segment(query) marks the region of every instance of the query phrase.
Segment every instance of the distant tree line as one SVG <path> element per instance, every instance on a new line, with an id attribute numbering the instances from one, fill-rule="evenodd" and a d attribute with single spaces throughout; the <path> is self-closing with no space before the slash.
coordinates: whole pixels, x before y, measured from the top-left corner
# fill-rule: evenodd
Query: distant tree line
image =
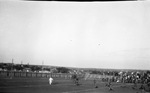
<path id="1" fill-rule="evenodd" d="M 45 68 L 41 66 L 35 65 L 23 64 L 25 65 L 21 64 L 17 64 L 7 63 L 9 64 L 5 63 L 0 63 L 0 68 L 3 69 L 10 71 L 13 70 L 18 71 L 22 71 L 26 68 L 30 69 L 33 73 L 34 72 L 36 71 L 36 72 L 44 70 L 42 71 L 49 71 L 50 72 L 52 68 L 49 67 Z M 69 69 L 65 67 L 56 67 L 54 72 L 53 70 L 54 73 L 69 73 L 70 69 Z"/>
<path id="2" fill-rule="evenodd" d="M 102 71 L 95 70 L 91 71 L 91 74 L 95 74 L 104 75 L 108 75 L 119 76 L 118 72 L 116 71 Z"/>
<path id="3" fill-rule="evenodd" d="M 69 73 L 70 69 L 63 67 L 58 67 L 57 69 L 58 73 Z"/>

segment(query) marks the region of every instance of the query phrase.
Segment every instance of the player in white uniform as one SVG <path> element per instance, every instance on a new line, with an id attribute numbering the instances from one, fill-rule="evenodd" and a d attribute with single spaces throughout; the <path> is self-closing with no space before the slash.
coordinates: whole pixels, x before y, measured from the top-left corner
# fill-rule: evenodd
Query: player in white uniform
<path id="1" fill-rule="evenodd" d="M 53 78 L 51 76 L 49 79 L 49 84 L 51 85 L 53 81 Z"/>

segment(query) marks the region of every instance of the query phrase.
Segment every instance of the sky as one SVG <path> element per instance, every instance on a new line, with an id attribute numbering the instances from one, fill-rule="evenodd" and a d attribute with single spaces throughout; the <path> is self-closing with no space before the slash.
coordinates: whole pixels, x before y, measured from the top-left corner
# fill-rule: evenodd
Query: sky
<path id="1" fill-rule="evenodd" d="M 18 1 L 0 1 L 0 62 L 11 62 L 13 58 L 15 63 L 19 63 L 28 64 L 42 65 L 42 62 L 44 65 L 61 66 L 71 67 L 92 68 L 102 68 L 125 69 L 146 69 L 150 70 L 150 18 L 150 2 L 146 1 L 112 2 L 58 2 L 54 1 L 52 2 Z"/>

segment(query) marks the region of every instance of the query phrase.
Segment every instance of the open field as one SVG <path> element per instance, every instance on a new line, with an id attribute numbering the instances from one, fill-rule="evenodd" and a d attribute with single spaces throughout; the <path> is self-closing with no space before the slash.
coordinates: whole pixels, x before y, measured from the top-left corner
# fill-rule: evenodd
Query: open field
<path id="1" fill-rule="evenodd" d="M 126 84 L 126 85 L 119 83 L 112 83 L 112 87 L 113 89 L 111 92 L 105 85 L 106 83 L 99 81 L 97 81 L 98 88 L 95 88 L 93 82 L 94 81 L 87 80 L 89 81 L 82 80 L 80 81 L 80 85 L 78 86 L 75 85 L 72 80 L 68 79 L 62 79 L 54 78 L 54 80 L 53 85 L 50 86 L 48 82 L 48 78 L 11 78 L 0 78 L 0 93 L 141 93 L 141 92 L 138 88 L 136 89 L 132 89 L 133 84 Z M 121 87 L 124 86 L 126 87 Z"/>

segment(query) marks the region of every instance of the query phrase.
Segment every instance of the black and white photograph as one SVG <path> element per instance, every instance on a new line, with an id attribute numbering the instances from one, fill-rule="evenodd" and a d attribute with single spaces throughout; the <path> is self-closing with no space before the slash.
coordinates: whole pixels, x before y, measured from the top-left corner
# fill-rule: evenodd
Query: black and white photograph
<path id="1" fill-rule="evenodd" d="M 16 0 L 0 0 L 0 93 L 150 93 L 150 1 L 146 0 L 122 1 L 71 1 L 56 1 Z"/>

